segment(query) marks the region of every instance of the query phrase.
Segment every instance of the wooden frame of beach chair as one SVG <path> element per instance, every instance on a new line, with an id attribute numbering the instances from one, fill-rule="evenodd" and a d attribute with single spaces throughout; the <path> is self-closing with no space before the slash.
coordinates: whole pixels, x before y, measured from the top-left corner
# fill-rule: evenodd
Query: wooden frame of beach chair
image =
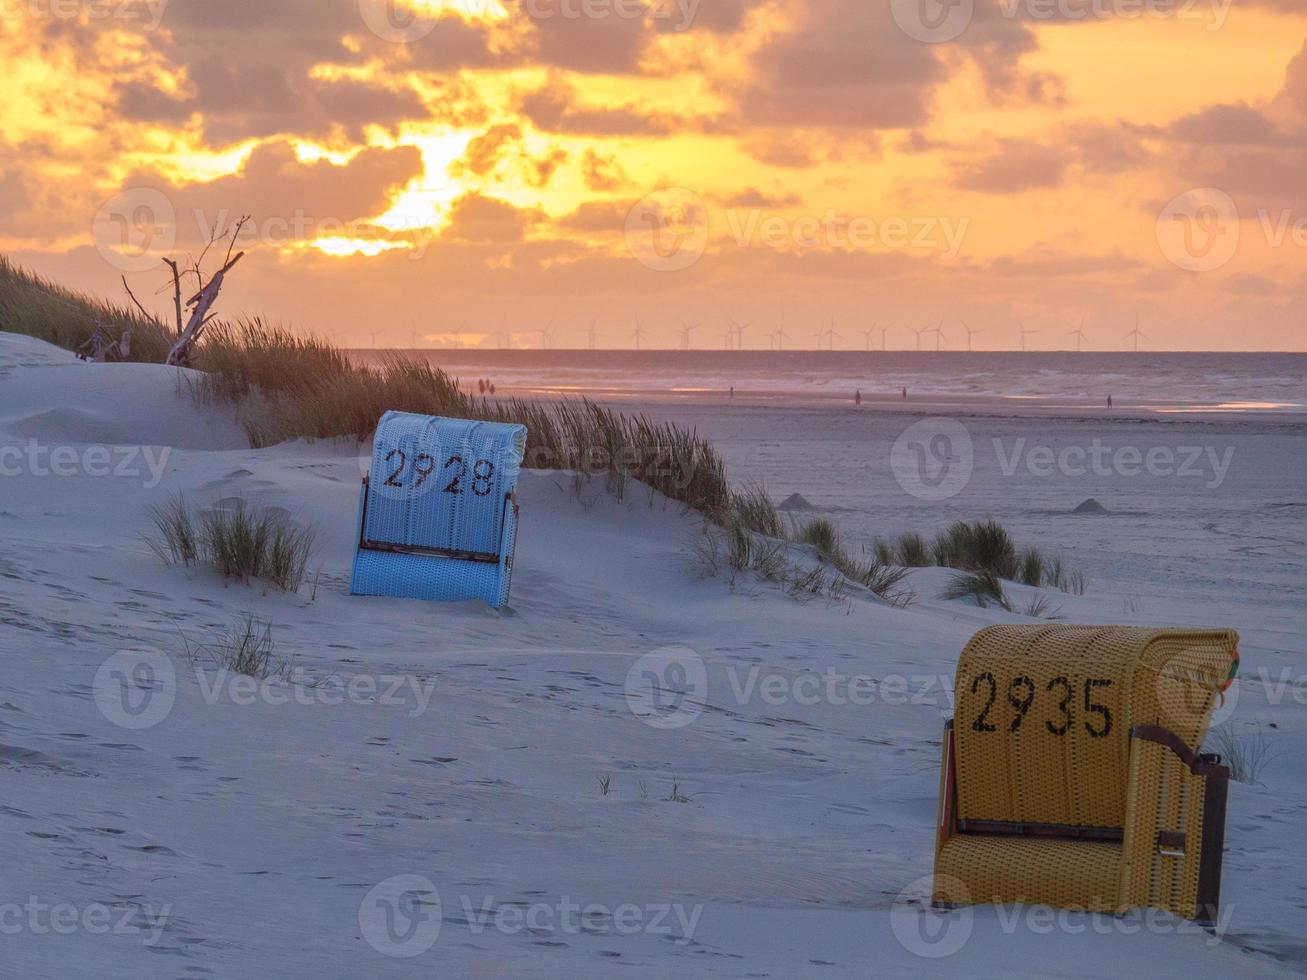
<path id="1" fill-rule="evenodd" d="M 1214 703 L 1231 680 L 1237 660 L 1237 636 L 1231 631 L 1154 630 L 1110 627 L 992 627 L 977 634 L 963 652 L 956 681 L 957 712 L 943 732 L 933 900 L 940 905 L 1019 902 L 1118 914 L 1133 908 L 1160 908 L 1208 926 L 1218 921 L 1228 772 L 1217 756 L 1198 754 Z"/>
<path id="2" fill-rule="evenodd" d="M 363 480 L 360 496 L 358 540 L 350 593 L 446 601 L 481 598 L 496 609 L 506 604 L 510 595 L 520 509 L 515 488 L 525 447 L 526 429 L 520 425 L 387 412 L 378 427 L 371 468 Z"/>

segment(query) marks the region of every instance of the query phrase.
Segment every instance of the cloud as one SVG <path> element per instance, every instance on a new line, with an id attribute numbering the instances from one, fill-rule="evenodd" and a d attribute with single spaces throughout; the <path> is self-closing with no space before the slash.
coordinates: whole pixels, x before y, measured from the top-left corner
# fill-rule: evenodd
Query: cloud
<path id="1" fill-rule="evenodd" d="M 1032 140 L 1005 139 L 999 141 L 998 147 L 993 153 L 965 165 L 955 179 L 955 185 L 964 189 L 990 193 L 1011 193 L 1039 188 L 1052 188 L 1061 184 L 1067 168 L 1071 162 L 1071 155 L 1066 149 L 1044 145 Z"/>
<path id="2" fill-rule="evenodd" d="M 527 229 L 541 221 L 544 216 L 536 209 L 519 209 L 505 201 L 475 193 L 469 193 L 456 201 L 453 207 L 449 225 L 441 237 L 446 240 L 459 240 L 489 243 L 514 243 L 523 241 Z"/>
<path id="3" fill-rule="evenodd" d="M 616 107 L 583 107 L 578 105 L 575 90 L 556 81 L 523 97 L 518 109 L 537 129 L 562 133 L 603 136 L 663 135 L 672 129 L 671 121 L 663 116 L 630 106 Z"/>
<path id="4" fill-rule="evenodd" d="M 556 223 L 561 228 L 592 232 L 608 232 L 619 233 L 623 231 L 632 203 L 621 204 L 608 201 L 591 201 L 583 204 L 569 214 L 559 219 Z"/>

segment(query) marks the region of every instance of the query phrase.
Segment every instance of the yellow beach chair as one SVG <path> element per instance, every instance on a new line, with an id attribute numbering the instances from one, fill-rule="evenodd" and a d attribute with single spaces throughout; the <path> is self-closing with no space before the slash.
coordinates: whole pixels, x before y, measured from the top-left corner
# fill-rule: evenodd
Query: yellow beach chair
<path id="1" fill-rule="evenodd" d="M 1118 914 L 1135 907 L 1160 908 L 1207 925 L 1218 919 L 1228 768 L 1215 756 L 1199 754 L 1212 712 L 1238 668 L 1237 635 L 1233 631 L 1065 626 L 994 626 L 979 631 L 962 651 L 957 668 L 955 714 L 944 735 L 933 899 L 940 905 L 1019 902 Z"/>

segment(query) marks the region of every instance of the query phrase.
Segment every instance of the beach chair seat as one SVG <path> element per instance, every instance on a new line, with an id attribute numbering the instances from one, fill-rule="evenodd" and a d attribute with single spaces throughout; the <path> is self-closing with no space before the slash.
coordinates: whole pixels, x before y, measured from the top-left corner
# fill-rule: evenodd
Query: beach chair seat
<path id="1" fill-rule="evenodd" d="M 1237 669 L 1237 636 L 1233 631 L 1063 626 L 994 626 L 977 632 L 960 655 L 955 683 L 955 714 L 944 734 L 935 872 L 935 901 L 944 904 L 1019 902 L 1118 914 L 1136 907 L 1160 908 L 1208 924 L 1218 917 L 1228 767 L 1199 752 L 1213 709 Z"/>
<path id="2" fill-rule="evenodd" d="M 525 450 L 527 431 L 522 425 L 436 417 L 390 411 L 378 424 L 369 474 L 363 480 L 359 508 L 359 534 L 351 584 L 351 594 L 449 601 L 480 598 L 496 609 L 507 603 L 510 591 L 519 511 L 515 489 Z"/>

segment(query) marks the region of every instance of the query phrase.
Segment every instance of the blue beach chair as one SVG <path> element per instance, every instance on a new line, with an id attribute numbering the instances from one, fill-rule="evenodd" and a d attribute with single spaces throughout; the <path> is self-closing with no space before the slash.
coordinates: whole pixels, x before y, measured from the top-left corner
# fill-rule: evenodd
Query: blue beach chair
<path id="1" fill-rule="evenodd" d="M 508 601 L 518 516 L 515 488 L 525 450 L 527 431 L 525 426 L 391 412 L 384 414 L 377 429 L 370 473 L 363 481 L 359 513 L 360 530 L 350 594 L 451 601 L 480 598 L 496 609 Z"/>

